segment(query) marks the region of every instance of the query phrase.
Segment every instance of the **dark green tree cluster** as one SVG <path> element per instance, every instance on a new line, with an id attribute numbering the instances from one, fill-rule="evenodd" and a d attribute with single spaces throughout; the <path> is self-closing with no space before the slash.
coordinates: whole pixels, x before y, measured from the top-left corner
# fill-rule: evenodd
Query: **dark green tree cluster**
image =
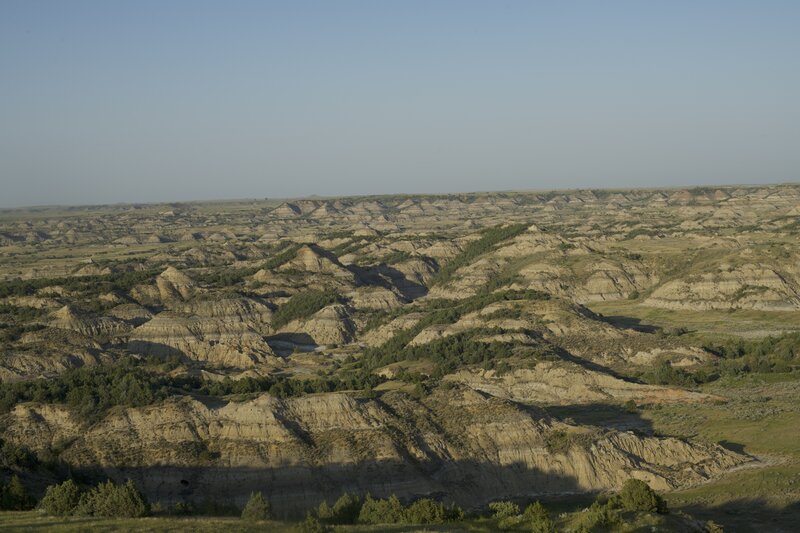
<path id="1" fill-rule="evenodd" d="M 659 358 L 652 369 L 641 376 L 647 383 L 661 385 L 673 385 L 687 387 L 696 386 L 699 382 L 697 376 L 682 369 L 674 367 L 669 360 L 663 358 Z"/>
<path id="2" fill-rule="evenodd" d="M 171 396 L 191 393 L 215 396 L 269 392 L 273 396 L 284 398 L 314 393 L 372 389 L 385 379 L 363 370 L 344 372 L 337 376 L 329 378 L 300 379 L 283 375 L 264 377 L 248 377 L 238 380 L 225 379 L 221 381 L 205 380 L 197 376 L 174 376 L 165 372 L 165 365 L 169 368 L 171 364 L 154 364 L 131 357 L 120 359 L 115 365 L 86 367 L 70 370 L 52 378 L 0 384 L 0 413 L 9 412 L 17 403 L 32 402 L 65 404 L 75 412 L 88 419 L 97 419 L 113 406 L 140 407 L 157 403 Z"/>
<path id="3" fill-rule="evenodd" d="M 294 295 L 287 302 L 280 306 L 273 316 L 272 323 L 273 327 L 279 328 L 295 319 L 305 318 L 315 313 L 326 306 L 341 301 L 340 296 L 333 290 L 313 290 Z"/>
<path id="4" fill-rule="evenodd" d="M 413 326 L 397 333 L 390 339 L 380 346 L 371 348 L 364 352 L 361 363 L 366 369 L 370 370 L 414 356 L 406 350 L 408 343 L 427 327 L 434 325 L 442 325 L 455 323 L 464 315 L 480 310 L 491 304 L 502 301 L 535 300 L 546 300 L 550 298 L 549 294 L 540 291 L 532 290 L 518 291 L 508 290 L 493 292 L 481 292 L 474 296 L 457 301 L 445 300 L 432 301 L 428 304 L 430 311 Z M 467 337 L 476 333 L 475 330 L 471 333 L 464 333 Z M 486 361 L 482 358 L 473 362 L 481 362 Z M 429 348 L 432 344 L 426 344 L 425 349 Z M 475 359 L 471 355 L 466 359 Z M 449 356 L 443 359 L 451 359 Z"/>
<path id="5" fill-rule="evenodd" d="M 135 407 L 149 405 L 168 396 L 172 378 L 145 369 L 134 358 L 126 358 L 112 366 L 86 367 L 70 370 L 52 379 L 44 379 L 0 384 L 0 412 L 7 412 L 18 403 L 29 401 L 66 404 L 79 414 L 87 418 L 96 418 L 111 407 L 118 405 Z"/>
<path id="6" fill-rule="evenodd" d="M 718 365 L 721 372 L 727 374 L 739 374 L 751 372 L 784 372 L 791 371 L 800 367 L 800 331 L 776 336 L 772 336 L 755 340 L 747 340 L 739 338 L 709 343 L 703 347 L 723 359 Z"/>
<path id="7" fill-rule="evenodd" d="M 458 269 L 470 263 L 479 256 L 489 252 L 499 243 L 517 236 L 524 232 L 529 226 L 529 224 L 522 223 L 502 226 L 497 226 L 484 230 L 480 238 L 467 244 L 462 252 L 445 264 L 433 278 L 431 281 L 431 285 L 443 284 L 449 281 Z"/>
<path id="8" fill-rule="evenodd" d="M 16 341 L 24 334 L 28 332 L 43 329 L 43 325 L 30 322 L 40 318 L 47 313 L 46 311 L 26 306 L 20 306 L 4 303 L 0 305 L 0 343 L 8 343 Z"/>
<path id="9" fill-rule="evenodd" d="M 36 499 L 30 495 L 16 474 L 10 477 L 7 481 L 0 481 L 0 510 L 11 510 L 18 511 L 32 509 L 36 503 Z"/>
<path id="10" fill-rule="evenodd" d="M 39 458 L 35 453 L 25 446 L 4 440 L 0 438 L 0 468 L 7 469 L 32 469 L 36 467 L 40 464 Z"/>
<path id="11" fill-rule="evenodd" d="M 433 524 L 461 520 L 464 516 L 463 510 L 455 505 L 449 506 L 428 498 L 417 499 L 408 505 L 403 505 L 397 497 L 393 495 L 386 499 L 374 499 L 368 494 L 363 502 L 358 518 L 358 523 L 369 524 Z"/>
<path id="12" fill-rule="evenodd" d="M 357 520 L 363 504 L 363 500 L 358 496 L 345 493 L 337 499 L 333 506 L 330 506 L 327 501 L 323 501 L 319 506 L 317 512 L 317 517 L 326 523 L 331 524 L 354 524 Z"/>
<path id="13" fill-rule="evenodd" d="M 261 266 L 262 269 L 271 270 L 281 266 L 294 258 L 302 245 L 297 243 L 288 242 L 283 248 L 276 250 L 274 255 L 267 259 Z"/>
<path id="14" fill-rule="evenodd" d="M 48 486 L 40 507 L 48 514 L 56 516 L 91 516 L 115 518 L 135 518 L 144 516 L 149 513 L 149 504 L 144 496 L 130 480 L 123 484 L 116 484 L 109 480 L 96 486 L 83 489 L 70 479 L 60 484 Z"/>
<path id="15" fill-rule="evenodd" d="M 33 295 L 40 289 L 52 286 L 60 286 L 71 292 L 79 293 L 85 295 L 95 295 L 112 291 L 127 291 L 137 285 L 150 280 L 159 273 L 158 268 L 138 271 L 116 272 L 104 275 L 52 278 L 42 278 L 26 280 L 17 279 L 0 282 L 0 298 L 5 298 L 11 296 L 20 296 Z"/>

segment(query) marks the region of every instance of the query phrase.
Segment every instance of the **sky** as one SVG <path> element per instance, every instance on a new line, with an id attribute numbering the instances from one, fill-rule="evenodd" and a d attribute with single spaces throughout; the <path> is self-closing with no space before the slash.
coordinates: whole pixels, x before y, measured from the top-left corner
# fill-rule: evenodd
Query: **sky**
<path id="1" fill-rule="evenodd" d="M 176 201 L 214 199 L 535 189 L 648 187 L 800 181 L 800 1 L 598 1 L 406 0 L 164 1 L 0 0 L 0 206 Z"/>

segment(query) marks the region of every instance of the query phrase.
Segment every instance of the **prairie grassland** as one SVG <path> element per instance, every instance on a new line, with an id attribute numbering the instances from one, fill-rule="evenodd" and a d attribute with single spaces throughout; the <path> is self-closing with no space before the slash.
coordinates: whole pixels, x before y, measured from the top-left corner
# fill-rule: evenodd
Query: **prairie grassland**
<path id="1" fill-rule="evenodd" d="M 591 310 L 622 326 L 638 320 L 637 325 L 649 325 L 667 328 L 672 327 L 682 327 L 702 335 L 734 335 L 748 337 L 758 337 L 800 330 L 800 312 L 795 311 L 721 310 L 694 311 L 682 310 L 671 310 L 645 306 L 632 301 L 609 301 L 586 304 Z"/>

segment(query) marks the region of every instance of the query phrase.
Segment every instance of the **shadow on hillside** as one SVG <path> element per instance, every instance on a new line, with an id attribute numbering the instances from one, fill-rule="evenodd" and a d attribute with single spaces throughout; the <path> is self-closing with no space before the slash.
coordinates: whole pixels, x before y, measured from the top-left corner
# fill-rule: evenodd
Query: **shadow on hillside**
<path id="1" fill-rule="evenodd" d="M 762 498 L 742 498 L 719 504 L 704 505 L 700 504 L 690 504 L 676 508 L 688 513 L 699 520 L 711 520 L 723 526 L 725 533 L 760 533 L 764 532 L 783 533 L 797 532 L 800 528 L 800 501 L 796 501 L 783 505 L 775 505 Z"/>
<path id="2" fill-rule="evenodd" d="M 364 268 L 352 265 L 348 268 L 368 284 L 382 287 L 388 289 L 396 288 L 406 300 L 411 301 L 424 296 L 428 293 L 428 289 L 423 285 L 408 279 L 406 274 L 389 265 L 384 264 L 380 264 Z"/>
<path id="3" fill-rule="evenodd" d="M 589 360 L 574 355 L 567 350 L 552 343 L 551 346 L 556 355 L 562 359 L 580 366 L 588 370 L 606 374 L 618 379 L 631 383 L 642 384 L 642 381 L 628 376 L 623 375 L 607 367 Z"/>
<path id="4" fill-rule="evenodd" d="M 661 330 L 659 326 L 643 323 L 641 319 L 632 317 L 618 315 L 612 316 L 606 316 L 598 315 L 598 318 L 602 321 L 621 329 L 626 329 L 646 333 L 655 333 Z"/>
<path id="5" fill-rule="evenodd" d="M 387 497 L 393 493 L 405 501 L 421 497 L 431 497 L 449 503 L 454 502 L 466 508 L 482 507 L 492 500 L 515 498 L 526 500 L 567 493 L 572 494 L 585 492 L 572 477 L 539 471 L 519 462 L 504 466 L 473 461 L 461 461 L 436 458 L 421 460 L 406 456 L 403 461 L 367 460 L 345 464 L 314 465 L 313 457 L 301 464 L 270 468 L 207 466 L 177 466 L 104 468 L 87 466 L 74 472 L 83 480 L 97 482 L 110 478 L 119 482 L 132 478 L 152 502 L 170 505 L 180 502 L 199 504 L 203 502 L 232 503 L 242 507 L 252 492 L 261 491 L 268 498 L 278 518 L 303 518 L 307 510 L 317 507 L 323 500 L 334 501 L 344 492 L 363 495 L 369 493 L 376 497 Z M 279 450 L 264 453 L 279 454 Z"/>
<path id="6" fill-rule="evenodd" d="M 654 432 L 652 422 L 642 417 L 640 413 L 635 411 L 630 411 L 619 405 L 604 403 L 594 403 L 590 404 L 570 405 L 557 405 L 544 407 L 546 414 L 555 419 L 572 424 L 597 426 L 625 431 L 633 430 L 641 434 L 652 436 Z"/>

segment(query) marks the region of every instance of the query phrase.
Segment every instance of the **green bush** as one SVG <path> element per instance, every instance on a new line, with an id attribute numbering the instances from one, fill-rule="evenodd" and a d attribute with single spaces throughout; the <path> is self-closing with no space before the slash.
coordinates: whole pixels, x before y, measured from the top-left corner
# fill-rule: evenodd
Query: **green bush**
<path id="1" fill-rule="evenodd" d="M 405 522 L 411 524 L 431 524 L 444 522 L 447 518 L 447 512 L 443 504 L 437 502 L 431 499 L 423 498 L 415 501 L 409 505 L 405 511 Z"/>
<path id="2" fill-rule="evenodd" d="M 56 516 L 65 516 L 73 514 L 78 506 L 81 495 L 80 490 L 73 480 L 69 479 L 63 483 L 47 487 L 45 495 L 40 504 L 45 513 Z"/>
<path id="3" fill-rule="evenodd" d="M 317 517 L 326 522 L 334 524 L 354 524 L 357 520 L 362 507 L 362 500 L 357 496 L 346 493 L 339 497 L 332 507 L 324 500 L 317 509 Z"/>
<path id="4" fill-rule="evenodd" d="M 374 499 L 368 494 L 364 501 L 358 517 L 358 522 L 366 524 L 381 524 L 404 523 L 405 519 L 404 508 L 402 504 L 397 497 L 393 495 L 386 499 Z"/>
<path id="5" fill-rule="evenodd" d="M 629 511 L 654 512 L 663 513 L 667 511 L 666 505 L 663 499 L 656 493 L 652 490 L 646 482 L 636 479 L 628 479 L 624 484 L 619 496 L 619 500 L 624 510 Z"/>
<path id="6" fill-rule="evenodd" d="M 18 511 L 31 509 L 36 505 L 36 500 L 28 492 L 25 488 L 17 475 L 15 473 L 7 483 L 0 482 L 0 509 L 5 510 L 14 510 Z"/>
<path id="7" fill-rule="evenodd" d="M 462 509 L 454 505 L 447 507 L 443 504 L 427 498 L 419 499 L 405 507 L 394 494 L 387 499 L 374 499 L 368 494 L 362 504 L 358 519 L 358 523 L 369 524 L 431 524 L 464 519 L 464 514 Z"/>
<path id="8" fill-rule="evenodd" d="M 556 527 L 547 510 L 538 500 L 528 506 L 525 510 L 524 516 L 530 523 L 532 533 L 556 533 Z"/>
<path id="9" fill-rule="evenodd" d="M 520 514 L 520 508 L 516 503 L 509 501 L 497 501 L 489 503 L 489 508 L 492 512 L 494 518 L 501 519 L 518 515 Z"/>
<path id="10" fill-rule="evenodd" d="M 620 522 L 619 512 L 615 509 L 613 505 L 603 504 L 596 500 L 581 516 L 579 526 L 579 531 L 591 531 L 597 528 L 608 528 Z"/>
<path id="11" fill-rule="evenodd" d="M 87 492 L 81 494 L 75 514 L 113 518 L 137 518 L 149 514 L 149 504 L 143 495 L 130 479 L 124 484 L 116 484 L 109 480 L 105 483 L 101 483 Z"/>
<path id="12" fill-rule="evenodd" d="M 324 524 L 316 517 L 310 514 L 308 514 L 305 520 L 300 523 L 297 527 L 297 531 L 300 533 L 324 533 L 329 531 L 329 527 Z"/>
<path id="13" fill-rule="evenodd" d="M 271 509 L 269 504 L 266 500 L 261 492 L 251 493 L 250 497 L 243 510 L 241 516 L 242 519 L 252 521 L 268 520 L 272 518 Z"/>

